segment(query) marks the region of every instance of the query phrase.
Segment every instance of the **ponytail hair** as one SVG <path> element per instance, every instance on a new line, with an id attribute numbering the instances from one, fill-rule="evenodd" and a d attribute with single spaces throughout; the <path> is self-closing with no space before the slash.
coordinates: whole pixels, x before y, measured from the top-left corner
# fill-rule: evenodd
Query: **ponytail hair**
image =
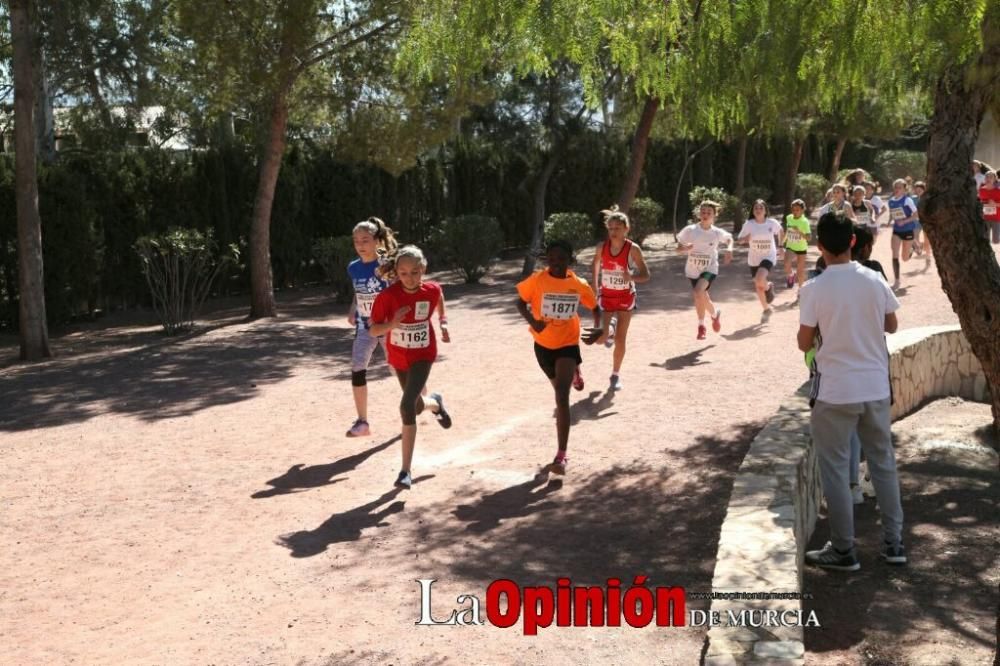
<path id="1" fill-rule="evenodd" d="M 395 273 L 394 269 L 396 256 L 399 246 L 398 242 L 392 229 L 380 218 L 373 216 L 366 220 L 358 223 L 354 227 L 353 232 L 364 231 L 372 235 L 376 242 L 376 248 L 379 264 L 378 272 L 382 278 L 390 282 L 395 280 Z"/>
<path id="2" fill-rule="evenodd" d="M 605 225 L 612 220 L 620 220 L 625 226 L 627 230 L 630 226 L 630 222 L 628 216 L 623 212 L 621 212 L 619 207 L 617 204 L 613 204 L 609 209 L 602 210 L 601 212 L 604 217 L 603 221 Z"/>

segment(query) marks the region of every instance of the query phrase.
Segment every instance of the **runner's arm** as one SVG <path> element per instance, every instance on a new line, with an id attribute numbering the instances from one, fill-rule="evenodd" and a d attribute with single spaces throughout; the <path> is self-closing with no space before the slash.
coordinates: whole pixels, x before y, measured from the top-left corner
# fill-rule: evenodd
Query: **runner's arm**
<path id="1" fill-rule="evenodd" d="M 348 322 L 352 325 L 356 325 L 357 319 L 356 315 L 357 311 L 357 298 L 355 294 L 352 298 L 349 308 L 348 315 Z"/>
<path id="2" fill-rule="evenodd" d="M 599 244 L 596 249 L 592 264 L 593 280 L 592 284 L 599 286 L 600 266 L 603 248 L 603 244 Z"/>
<path id="3" fill-rule="evenodd" d="M 606 335 L 603 329 L 602 314 L 599 305 L 595 304 L 594 308 L 592 308 L 593 319 L 594 319 L 593 327 L 589 329 L 582 335 L 582 339 L 585 344 L 590 345 L 597 343 L 603 343 L 606 339 Z"/>
<path id="4" fill-rule="evenodd" d="M 378 323 L 372 323 L 369 330 L 372 337 L 380 337 L 384 335 L 400 324 L 402 320 L 410 310 L 410 306 L 403 306 L 395 312 L 391 320 L 386 322 Z"/>
<path id="5" fill-rule="evenodd" d="M 633 274 L 631 278 L 633 282 L 638 283 L 648 282 L 650 278 L 650 274 L 641 249 L 638 244 L 633 244 L 631 251 L 631 257 L 635 264 L 637 269 L 637 273 Z"/>
<path id="6" fill-rule="evenodd" d="M 797 340 L 798 348 L 803 352 L 807 352 L 815 346 L 815 342 L 817 327 L 807 326 L 801 323 L 797 336 Z"/>
<path id="7" fill-rule="evenodd" d="M 448 328 L 448 322 L 445 309 L 445 299 L 442 289 L 438 305 L 439 319 L 439 325 L 441 332 L 442 342 L 450 343 L 450 336 Z"/>
<path id="8" fill-rule="evenodd" d="M 525 320 L 536 332 L 541 332 L 546 326 L 546 321 L 536 319 L 531 313 L 527 302 L 518 297 L 515 302 L 516 307 L 518 311 Z"/>

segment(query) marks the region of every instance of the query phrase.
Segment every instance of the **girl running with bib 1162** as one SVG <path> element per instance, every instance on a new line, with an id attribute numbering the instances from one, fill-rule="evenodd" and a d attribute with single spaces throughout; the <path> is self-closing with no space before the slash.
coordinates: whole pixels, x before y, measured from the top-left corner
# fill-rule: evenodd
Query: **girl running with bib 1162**
<path id="1" fill-rule="evenodd" d="M 753 205 L 753 217 L 747 220 L 740 232 L 738 239 L 749 245 L 748 261 L 756 292 L 763 310 L 762 317 L 767 318 L 773 313 L 770 304 L 774 299 L 774 284 L 768 280 L 769 274 L 778 260 L 779 250 L 783 242 L 784 234 L 780 224 L 775 220 L 767 216 L 767 204 L 759 198 Z"/>
<path id="2" fill-rule="evenodd" d="M 719 273 L 719 249 L 724 245 L 726 249 L 725 265 L 732 262 L 733 238 L 732 234 L 714 225 L 720 205 L 714 201 L 706 200 L 701 203 L 698 210 L 699 222 L 685 227 L 678 235 L 678 252 L 688 254 L 684 273 L 691 283 L 692 295 L 698 320 L 697 339 L 706 339 L 706 314 L 711 318 L 713 331 L 717 333 L 721 331 L 721 309 L 716 307 L 710 298 L 709 291 L 713 282 Z"/>
<path id="3" fill-rule="evenodd" d="M 442 396 L 438 393 L 421 396 L 437 354 L 435 330 L 431 323 L 432 314 L 440 308 L 444 298 L 441 288 L 437 283 L 422 281 L 427 263 L 422 251 L 410 244 L 398 250 L 394 267 L 398 281 L 380 293 L 373 304 L 371 318 L 371 333 L 376 336 L 388 334 L 387 351 L 389 365 L 394 369 L 403 391 L 400 407 L 402 423 L 402 468 L 396 481 L 397 486 L 408 488 L 412 485 L 411 468 L 416 436 L 416 416 L 426 408 L 430 410 L 443 428 L 451 427 L 451 418 L 445 408 Z M 442 342 L 451 342 L 446 325 L 442 324 Z"/>
<path id="4" fill-rule="evenodd" d="M 552 463 L 542 470 L 560 475 L 565 474 L 567 461 L 566 456 L 570 426 L 569 391 L 582 357 L 579 346 L 581 330 L 578 305 L 592 309 L 594 326 L 583 339 L 588 344 L 604 341 L 600 310 L 596 296 L 588 283 L 568 268 L 574 261 L 572 245 L 566 240 L 552 240 L 546 247 L 547 268 L 536 272 L 517 285 L 518 297 L 515 304 L 518 311 L 528 323 L 533 337 L 536 360 L 554 388 L 556 405 L 557 439 L 557 453 Z"/>
<path id="5" fill-rule="evenodd" d="M 367 411 L 367 370 L 376 347 L 385 345 L 383 338 L 372 335 L 369 329 L 371 310 L 376 296 L 389 285 L 385 272 L 386 262 L 390 262 L 398 246 L 392 231 L 380 218 L 373 217 L 357 224 L 353 230 L 353 243 L 359 258 L 350 263 L 347 270 L 355 292 L 348 316 L 348 322 L 356 329 L 352 348 L 351 369 L 352 391 L 358 417 L 345 435 L 349 437 L 362 437 L 370 434 Z"/>
<path id="6" fill-rule="evenodd" d="M 649 273 L 640 246 L 628 239 L 629 218 L 614 205 L 608 210 L 602 211 L 605 217 L 604 222 L 608 232 L 608 239 L 597 246 L 593 262 L 594 284 L 598 285 L 598 298 L 603 317 L 603 334 L 606 338 L 605 344 L 614 345 L 612 373 L 610 379 L 610 389 L 621 390 L 620 371 L 626 351 L 626 342 L 633 311 L 636 307 L 636 284 L 649 281 Z"/>

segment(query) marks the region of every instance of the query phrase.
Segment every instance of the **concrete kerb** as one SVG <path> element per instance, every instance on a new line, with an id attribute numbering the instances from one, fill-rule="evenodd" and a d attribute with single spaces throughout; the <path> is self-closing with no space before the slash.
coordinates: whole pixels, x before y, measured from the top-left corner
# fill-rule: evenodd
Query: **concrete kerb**
<path id="1" fill-rule="evenodd" d="M 764 626 L 727 626 L 731 612 L 773 610 L 791 619 L 799 613 L 805 549 L 814 529 L 822 496 L 818 468 L 809 433 L 808 381 L 788 399 L 752 442 L 737 474 L 720 535 L 712 588 L 711 612 L 717 613 L 722 625 L 709 628 L 704 664 L 803 664 L 804 655 L 804 629 L 800 626 L 766 626 L 766 617 L 759 613 L 756 620 L 765 619 Z M 894 421 L 912 413 L 931 399 L 953 396 L 980 402 L 987 401 L 988 390 L 982 369 L 959 326 L 913 328 L 888 337 L 894 403 L 891 414 Z M 794 593 L 790 599 L 744 599 L 719 597 L 741 592 Z M 752 618 L 753 614 L 743 613 L 742 618 Z"/>

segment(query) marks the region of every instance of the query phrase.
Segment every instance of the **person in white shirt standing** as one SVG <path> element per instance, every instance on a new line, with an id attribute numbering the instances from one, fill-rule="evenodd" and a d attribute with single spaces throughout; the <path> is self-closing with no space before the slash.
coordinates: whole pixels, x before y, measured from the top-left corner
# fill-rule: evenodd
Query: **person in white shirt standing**
<path id="1" fill-rule="evenodd" d="M 778 221 L 767 216 L 767 204 L 760 198 L 753 203 L 752 218 L 747 220 L 740 232 L 737 240 L 749 244 L 748 263 L 758 297 L 763 310 L 762 317 L 765 319 L 773 313 L 770 304 L 774 299 L 774 284 L 768 280 L 769 273 L 777 262 L 784 242 L 784 231 Z"/>
<path id="2" fill-rule="evenodd" d="M 852 572 L 861 568 L 854 547 L 853 503 L 849 485 L 850 439 L 855 428 L 860 436 L 880 508 L 883 534 L 882 558 L 889 564 L 906 564 L 906 555 L 901 539 L 903 517 L 897 471 L 890 429 L 891 386 L 884 334 L 896 332 L 898 300 L 883 279 L 877 273 L 851 260 L 851 249 L 855 241 L 851 219 L 830 212 L 821 217 L 817 228 L 819 248 L 826 260 L 827 270 L 804 285 L 800 295 L 800 327 L 797 338 L 799 350 L 808 351 L 817 343 L 812 391 L 811 434 L 819 465 L 821 481 L 828 509 L 831 538 L 821 550 L 806 552 L 805 559 L 809 565 Z"/>

